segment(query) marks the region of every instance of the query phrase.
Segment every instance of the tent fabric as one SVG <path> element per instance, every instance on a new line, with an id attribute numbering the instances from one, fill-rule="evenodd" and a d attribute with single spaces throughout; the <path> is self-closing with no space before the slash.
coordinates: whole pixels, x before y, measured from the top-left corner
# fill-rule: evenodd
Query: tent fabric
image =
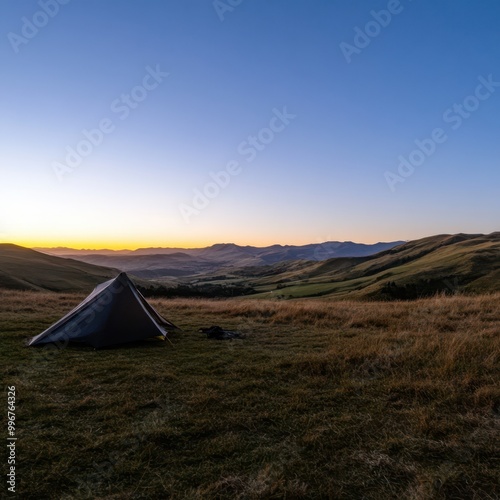
<path id="1" fill-rule="evenodd" d="M 102 347 L 140 340 L 158 336 L 166 337 L 168 330 L 173 330 L 178 328 L 160 315 L 145 299 L 125 273 L 121 273 L 118 277 L 98 285 L 88 297 L 70 312 L 42 333 L 34 337 L 28 342 L 28 346 L 34 346 L 48 343 L 65 344 L 69 342 L 78 342 L 92 345 L 94 347 Z"/>

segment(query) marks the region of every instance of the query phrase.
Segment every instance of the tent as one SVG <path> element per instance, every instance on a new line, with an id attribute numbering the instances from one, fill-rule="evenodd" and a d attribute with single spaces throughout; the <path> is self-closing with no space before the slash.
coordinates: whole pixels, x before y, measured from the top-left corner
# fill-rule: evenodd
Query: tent
<path id="1" fill-rule="evenodd" d="M 165 338 L 168 330 L 178 329 L 174 325 L 161 316 L 145 299 L 125 273 L 121 273 L 118 277 L 97 286 L 89 296 L 74 309 L 42 333 L 34 337 L 28 342 L 29 346 L 51 343 L 60 345 L 75 342 L 89 344 L 97 348 L 160 336 Z"/>

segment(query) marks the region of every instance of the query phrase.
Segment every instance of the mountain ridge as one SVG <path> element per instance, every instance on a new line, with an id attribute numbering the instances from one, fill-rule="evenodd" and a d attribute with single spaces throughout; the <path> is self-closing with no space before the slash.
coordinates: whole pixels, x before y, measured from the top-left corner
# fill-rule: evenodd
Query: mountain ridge
<path id="1" fill-rule="evenodd" d="M 249 245 L 243 246 L 232 243 L 219 243 L 208 247 L 193 249 L 163 248 L 140 248 L 134 251 L 81 250 L 76 251 L 67 248 L 41 249 L 36 250 L 52 255 L 79 260 L 94 265 L 116 268 L 147 279 L 173 278 L 199 275 L 214 272 L 229 267 L 241 267 L 267 265 L 287 261 L 302 260 L 319 261 L 334 257 L 350 257 L 371 255 L 404 243 L 400 241 L 369 244 L 334 241 L 315 244 L 299 245 L 276 245 L 257 247 Z"/>
<path id="2" fill-rule="evenodd" d="M 332 241 L 317 243 L 310 243 L 302 245 L 279 244 L 275 244 L 263 246 L 247 245 L 240 245 L 231 242 L 217 243 L 203 247 L 193 247 L 189 248 L 177 247 L 140 247 L 134 250 L 126 249 L 112 250 L 114 249 L 77 249 L 70 247 L 34 247 L 31 249 L 44 253 L 57 255 L 74 254 L 137 254 L 160 254 L 164 252 L 202 252 L 210 250 L 218 250 L 222 248 L 227 248 L 250 249 L 260 251 L 275 249 L 305 248 L 309 247 L 326 245 L 331 246 L 351 245 L 362 247 L 375 247 L 381 245 L 388 245 L 393 246 L 405 243 L 407 240 L 400 240 L 389 242 L 382 241 L 371 244 L 363 243 L 356 243 L 352 241 Z"/>
<path id="3" fill-rule="evenodd" d="M 323 254 L 315 253 L 316 260 L 301 259 L 277 260 L 276 251 L 280 257 L 297 257 L 305 249 L 293 247 L 291 254 L 275 246 L 266 248 L 268 252 L 258 258 L 242 246 L 222 244 L 213 249 L 205 250 L 205 255 L 188 255 L 184 252 L 150 255 L 119 255 L 112 258 L 105 255 L 80 256 L 91 262 L 48 255 L 11 244 L 0 244 L 0 287 L 62 291 L 84 290 L 116 274 L 118 269 L 128 271 L 147 287 L 171 287 L 176 284 L 199 286 L 250 286 L 256 293 L 255 297 L 278 298 L 321 297 L 379 300 L 404 300 L 431 296 L 437 293 L 487 293 L 500 291 L 500 231 L 489 234 L 441 234 L 410 241 L 371 255 L 319 259 Z M 323 251 L 342 248 L 342 244 L 335 243 L 319 249 Z M 119 266 L 98 266 L 102 261 L 119 263 Z M 239 255 L 235 261 L 227 257 Z M 312 247 L 317 253 L 319 247 Z"/>

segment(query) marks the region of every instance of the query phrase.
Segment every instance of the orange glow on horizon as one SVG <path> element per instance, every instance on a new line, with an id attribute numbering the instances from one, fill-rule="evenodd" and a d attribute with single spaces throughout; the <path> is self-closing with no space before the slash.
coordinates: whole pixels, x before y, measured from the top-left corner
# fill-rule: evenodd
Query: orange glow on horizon
<path id="1" fill-rule="evenodd" d="M 136 240 L 114 239 L 107 240 L 88 238 L 90 239 L 69 239 L 65 240 L 57 239 L 52 240 L 46 239 L 15 239 L 2 242 L 10 243 L 29 248 L 50 248 L 65 247 L 77 250 L 85 249 L 86 250 L 136 250 L 140 248 L 202 248 L 222 243 L 233 243 L 242 246 L 251 245 L 249 246 L 263 247 L 277 244 L 286 245 L 301 245 L 322 243 L 324 241 L 315 241 L 305 238 L 297 238 L 286 241 L 271 241 L 267 238 L 260 240 L 239 238 L 218 238 L 211 240 L 173 240 L 168 241 L 148 240 L 145 239 L 140 241 Z M 365 236 L 365 238 L 357 238 L 341 237 L 340 234 L 338 238 L 329 237 L 329 241 L 352 241 L 356 243 L 372 244 L 381 241 L 393 241 L 403 239 L 401 238 L 373 239 Z"/>
<path id="2" fill-rule="evenodd" d="M 214 244 L 211 243 L 178 241 L 161 242 L 157 241 L 131 241 L 113 240 L 107 241 L 87 239 L 89 240 L 37 240 L 25 239 L 27 240 L 10 241 L 7 243 L 12 243 L 29 248 L 52 248 L 65 247 L 78 250 L 102 250 L 106 249 L 111 250 L 135 250 L 141 248 L 157 248 L 161 247 L 184 248 L 200 248 Z"/>

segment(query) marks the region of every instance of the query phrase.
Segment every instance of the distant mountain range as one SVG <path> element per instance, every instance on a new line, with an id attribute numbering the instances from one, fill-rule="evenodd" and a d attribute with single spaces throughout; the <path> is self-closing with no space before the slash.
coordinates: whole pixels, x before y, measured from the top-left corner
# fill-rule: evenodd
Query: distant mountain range
<path id="1" fill-rule="evenodd" d="M 133 270 L 134 280 L 144 287 L 172 286 L 178 283 L 187 283 L 194 287 L 214 286 L 243 286 L 256 292 L 256 297 L 276 298 L 323 297 L 359 299 L 412 299 L 431 296 L 437 293 L 481 293 L 500 292 L 500 231 L 489 235 L 473 234 L 437 235 L 397 245 L 386 243 L 391 248 L 369 255 L 377 246 L 333 242 L 325 244 L 300 247 L 278 246 L 259 248 L 225 244 L 195 250 L 160 249 L 168 253 L 157 253 L 159 249 L 145 249 L 131 255 L 87 253 L 77 254 L 79 259 L 106 263 L 110 268 L 69 258 L 67 252 L 64 258 L 46 254 L 11 244 L 0 244 L 0 288 L 89 292 L 98 283 L 118 274 L 118 269 Z M 358 251 L 366 255 L 344 256 L 349 252 Z M 337 255 L 333 258 L 327 258 L 330 252 Z"/>
<path id="2" fill-rule="evenodd" d="M 329 242 L 299 246 L 283 245 L 274 245 L 266 247 L 242 246 L 230 243 L 218 244 L 205 248 L 191 249 L 169 248 L 146 248 L 135 250 L 76 250 L 68 248 L 36 248 L 41 252 L 52 255 L 79 260 L 94 265 L 116 268 L 146 279 L 177 278 L 201 275 L 231 268 L 271 265 L 277 263 L 300 260 L 321 261 L 331 258 L 348 257 L 366 257 L 402 244 L 402 240 L 397 242 L 378 243 L 369 245 L 350 242 Z"/>

